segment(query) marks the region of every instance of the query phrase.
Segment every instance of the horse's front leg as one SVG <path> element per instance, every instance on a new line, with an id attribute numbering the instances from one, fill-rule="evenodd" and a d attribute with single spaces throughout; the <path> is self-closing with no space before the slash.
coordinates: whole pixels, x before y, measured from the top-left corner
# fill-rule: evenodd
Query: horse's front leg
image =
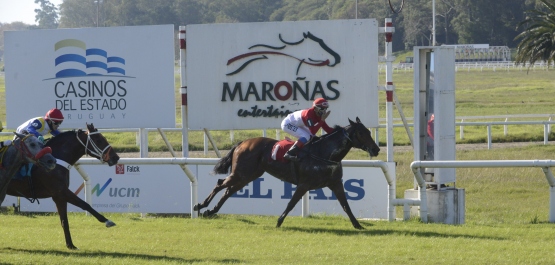
<path id="1" fill-rule="evenodd" d="M 100 222 L 104 223 L 108 228 L 116 225 L 115 223 L 108 219 L 106 217 L 99 213 L 86 202 L 84 201 L 75 194 L 68 189 L 66 189 L 66 190 L 62 192 L 62 196 L 65 200 L 65 201 L 74 205 L 90 213 Z"/>
<path id="2" fill-rule="evenodd" d="M 76 250 L 79 249 L 73 244 L 71 236 L 70 231 L 67 215 L 67 202 L 62 198 L 55 196 L 57 197 L 52 197 L 52 198 L 56 205 L 61 223 L 64 233 L 66 243 L 66 247 L 69 249 Z"/>
<path id="3" fill-rule="evenodd" d="M 284 220 L 288 214 L 295 206 L 298 202 L 308 190 L 304 185 L 299 185 L 293 195 L 285 210 L 282 214 L 278 219 L 278 221 L 276 227 L 280 227 Z"/>
<path id="4" fill-rule="evenodd" d="M 0 204 L 1 206 L 6 196 L 6 193 L 10 182 L 12 177 L 4 176 L 0 176 Z"/>
<path id="5" fill-rule="evenodd" d="M 364 229 L 360 224 L 353 214 L 348 203 L 344 189 L 344 187 L 340 179 L 339 180 L 335 182 L 328 186 L 329 189 L 333 191 L 343 209 L 347 214 L 354 228 L 359 229 Z"/>

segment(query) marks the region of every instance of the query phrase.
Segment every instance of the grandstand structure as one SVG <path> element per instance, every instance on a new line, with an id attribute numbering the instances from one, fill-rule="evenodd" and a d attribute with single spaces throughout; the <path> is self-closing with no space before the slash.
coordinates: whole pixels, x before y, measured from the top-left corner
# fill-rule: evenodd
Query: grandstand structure
<path id="1" fill-rule="evenodd" d="M 490 61 L 500 62 L 511 61 L 511 56 L 510 49 L 506 46 L 491 46 L 488 44 L 460 44 L 456 45 L 441 45 L 446 46 L 455 47 L 456 62 L 492 62 Z"/>

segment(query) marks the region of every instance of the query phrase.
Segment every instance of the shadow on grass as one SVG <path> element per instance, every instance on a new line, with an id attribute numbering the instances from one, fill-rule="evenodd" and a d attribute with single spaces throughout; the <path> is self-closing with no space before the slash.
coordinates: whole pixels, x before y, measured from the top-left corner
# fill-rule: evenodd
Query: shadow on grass
<path id="1" fill-rule="evenodd" d="M 366 229 L 360 230 L 352 229 L 340 229 L 318 228 L 285 227 L 278 228 L 283 230 L 300 232 L 311 233 L 323 233 L 334 234 L 340 236 L 365 235 L 370 236 L 395 235 L 400 236 L 414 236 L 427 238 L 431 238 L 435 237 L 440 238 L 459 238 L 476 239 L 499 240 L 509 240 L 509 238 L 503 237 L 481 236 L 473 234 L 464 234 L 442 233 L 426 231 L 401 230 L 387 229 L 370 229 L 365 225 L 362 226 Z"/>
<path id="2" fill-rule="evenodd" d="M 106 252 L 98 251 L 94 252 L 88 251 L 82 253 L 78 251 L 74 251 L 44 250 L 32 250 L 11 248 L 9 247 L 1 250 L 6 251 L 18 252 L 27 254 L 48 255 L 54 255 L 64 257 L 76 257 L 85 259 L 88 258 L 98 258 L 96 257 L 104 258 L 108 257 L 113 259 L 124 258 L 146 260 L 154 262 L 165 261 L 175 261 L 181 263 L 195 263 L 200 262 L 223 263 L 245 263 L 245 260 L 233 259 L 208 259 L 210 260 L 192 258 L 190 259 L 174 257 L 162 256 L 150 255 L 131 253 Z"/>

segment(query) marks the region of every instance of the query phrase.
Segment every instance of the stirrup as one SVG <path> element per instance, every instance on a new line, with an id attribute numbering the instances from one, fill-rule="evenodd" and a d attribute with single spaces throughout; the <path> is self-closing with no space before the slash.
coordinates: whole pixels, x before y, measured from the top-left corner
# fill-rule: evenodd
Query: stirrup
<path id="1" fill-rule="evenodd" d="M 284 159 L 291 161 L 298 162 L 300 159 L 299 160 L 298 156 L 293 156 L 286 153 L 284 156 Z"/>

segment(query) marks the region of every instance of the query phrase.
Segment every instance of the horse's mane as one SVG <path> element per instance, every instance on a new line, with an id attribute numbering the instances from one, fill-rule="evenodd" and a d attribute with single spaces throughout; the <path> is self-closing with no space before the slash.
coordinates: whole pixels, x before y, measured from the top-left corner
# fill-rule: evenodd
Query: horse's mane
<path id="1" fill-rule="evenodd" d="M 47 146 L 51 146 L 54 144 L 61 142 L 66 142 L 69 137 L 75 137 L 76 131 L 77 130 L 72 130 L 68 131 L 65 131 L 61 133 L 56 136 L 50 138 L 46 141 L 45 145 Z M 79 128 L 79 132 L 81 132 L 81 131 Z"/>
<path id="2" fill-rule="evenodd" d="M 315 144 L 323 140 L 324 140 L 337 132 L 338 132 L 344 129 L 344 128 L 338 125 L 335 125 L 332 132 L 324 135 L 320 137 L 316 136 L 312 137 L 309 143 Z"/>

